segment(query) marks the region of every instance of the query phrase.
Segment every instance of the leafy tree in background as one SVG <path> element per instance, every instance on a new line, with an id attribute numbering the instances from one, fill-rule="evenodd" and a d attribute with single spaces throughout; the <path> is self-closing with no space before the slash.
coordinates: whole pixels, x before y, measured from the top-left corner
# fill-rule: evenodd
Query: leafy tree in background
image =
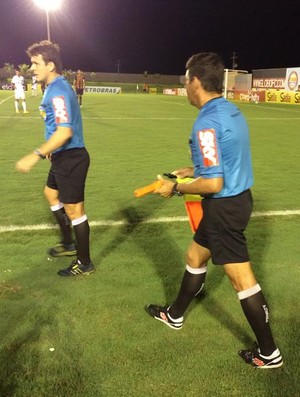
<path id="1" fill-rule="evenodd" d="M 63 70 L 63 75 L 72 85 L 74 78 L 75 72 L 74 72 L 70 69 L 68 70 Z"/>
<path id="2" fill-rule="evenodd" d="M 18 66 L 21 73 L 24 77 L 29 77 L 30 75 L 30 70 L 29 72 L 30 66 L 30 65 L 25 64 L 22 64 L 18 65 Z"/>
<path id="3" fill-rule="evenodd" d="M 6 63 L 4 63 L 4 67 L 3 68 L 5 71 L 6 72 L 9 74 L 13 74 L 15 69 L 14 64 Z"/>

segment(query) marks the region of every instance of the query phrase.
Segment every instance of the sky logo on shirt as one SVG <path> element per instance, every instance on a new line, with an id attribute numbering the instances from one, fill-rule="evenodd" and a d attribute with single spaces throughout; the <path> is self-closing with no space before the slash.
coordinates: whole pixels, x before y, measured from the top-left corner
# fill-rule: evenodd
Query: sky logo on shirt
<path id="1" fill-rule="evenodd" d="M 200 149 L 202 153 L 204 161 L 204 166 L 208 167 L 213 166 L 217 166 L 219 163 L 218 154 L 216 144 L 216 134 L 214 129 L 206 129 L 198 131 L 198 137 Z"/>
<path id="2" fill-rule="evenodd" d="M 69 121 L 64 97 L 62 96 L 58 96 L 60 97 L 55 97 L 52 99 L 54 110 L 56 124 L 65 123 Z"/>

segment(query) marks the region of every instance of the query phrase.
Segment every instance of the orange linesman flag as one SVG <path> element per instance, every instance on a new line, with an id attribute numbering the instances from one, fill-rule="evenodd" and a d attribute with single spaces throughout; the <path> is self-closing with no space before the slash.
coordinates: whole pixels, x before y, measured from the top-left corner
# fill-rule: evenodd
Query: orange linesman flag
<path id="1" fill-rule="evenodd" d="M 200 195 L 184 194 L 183 197 L 185 203 L 185 207 L 188 217 L 191 229 L 195 233 L 201 221 L 203 215 L 202 204 L 202 198 Z M 143 187 L 139 188 L 134 191 L 134 197 L 138 198 L 142 197 L 152 192 L 161 186 L 161 182 L 158 180 Z M 192 178 L 187 178 L 181 179 L 177 178 L 177 183 L 184 183 L 189 182 L 193 180 Z"/>
<path id="2" fill-rule="evenodd" d="M 200 195 L 188 194 L 184 194 L 183 197 L 185 204 L 186 211 L 189 219 L 190 226 L 193 232 L 197 232 L 196 231 L 201 221 L 203 216 L 202 203 L 202 198 Z M 177 182 L 180 183 L 187 183 L 193 180 L 192 178 L 182 178 L 184 179 L 177 178 Z"/>
<path id="3" fill-rule="evenodd" d="M 161 182 L 158 180 L 150 184 L 143 187 L 139 188 L 134 191 L 134 196 L 137 198 L 142 197 L 152 192 L 161 186 Z"/>
<path id="4" fill-rule="evenodd" d="M 196 231 L 202 219 L 203 213 L 202 208 L 202 204 L 201 200 L 197 200 L 199 201 L 185 201 L 185 205 L 186 211 L 188 215 L 190 226 L 193 232 L 197 232 Z"/>

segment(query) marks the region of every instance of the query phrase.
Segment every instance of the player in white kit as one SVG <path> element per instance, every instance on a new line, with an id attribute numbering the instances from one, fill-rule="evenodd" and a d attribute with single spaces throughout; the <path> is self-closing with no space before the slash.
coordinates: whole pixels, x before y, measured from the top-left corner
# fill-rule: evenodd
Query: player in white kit
<path id="1" fill-rule="evenodd" d="M 17 69 L 16 72 L 11 81 L 14 87 L 15 97 L 15 107 L 16 113 L 19 113 L 19 102 L 21 99 L 22 103 L 23 113 L 29 113 L 27 110 L 26 106 L 26 102 L 24 86 L 24 78 Z"/>

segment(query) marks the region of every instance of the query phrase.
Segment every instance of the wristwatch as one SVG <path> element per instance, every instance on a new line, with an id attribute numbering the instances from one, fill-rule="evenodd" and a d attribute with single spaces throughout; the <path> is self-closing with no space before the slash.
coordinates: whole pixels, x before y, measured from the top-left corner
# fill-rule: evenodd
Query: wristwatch
<path id="1" fill-rule="evenodd" d="M 180 192 L 177 190 L 178 183 L 175 183 L 173 186 L 171 196 L 175 196 L 174 195 L 178 196 L 182 196 L 184 194 Z"/>
<path id="2" fill-rule="evenodd" d="M 46 159 L 46 156 L 41 153 L 39 149 L 35 149 L 33 153 L 38 156 L 42 159 Z"/>

